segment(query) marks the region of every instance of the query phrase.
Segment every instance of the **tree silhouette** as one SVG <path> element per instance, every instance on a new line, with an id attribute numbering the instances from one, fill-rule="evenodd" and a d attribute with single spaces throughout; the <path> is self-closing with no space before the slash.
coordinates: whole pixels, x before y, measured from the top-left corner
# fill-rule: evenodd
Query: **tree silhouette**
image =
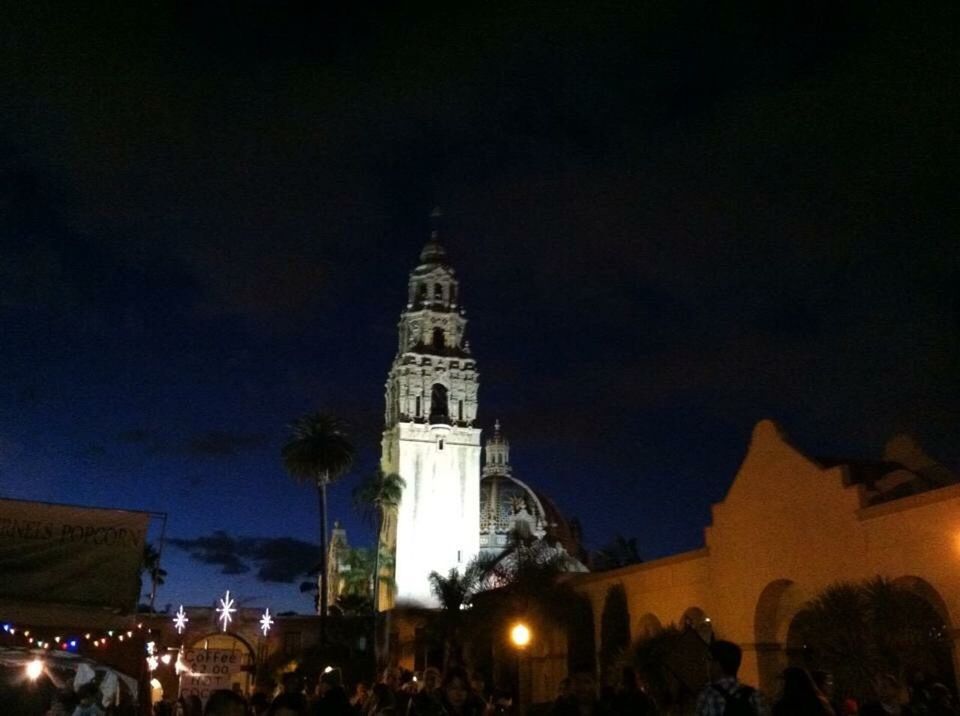
<path id="1" fill-rule="evenodd" d="M 281 453 L 284 468 L 298 481 L 315 484 L 317 488 L 320 526 L 320 580 L 319 593 L 320 637 L 322 643 L 326 642 L 326 620 L 328 608 L 327 539 L 327 486 L 344 474 L 352 464 L 355 456 L 355 450 L 345 433 L 342 423 L 332 416 L 319 412 L 305 415 L 295 421 L 290 427 L 290 436 Z"/>

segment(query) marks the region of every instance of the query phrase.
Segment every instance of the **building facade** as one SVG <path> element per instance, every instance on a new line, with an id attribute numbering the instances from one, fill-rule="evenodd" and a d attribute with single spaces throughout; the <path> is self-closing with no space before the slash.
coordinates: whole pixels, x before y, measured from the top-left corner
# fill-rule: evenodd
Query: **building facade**
<path id="1" fill-rule="evenodd" d="M 793 447 L 774 423 L 763 420 L 755 427 L 746 456 L 725 499 L 713 507 L 713 522 L 706 528 L 703 548 L 611 571 L 571 577 L 575 587 L 590 603 L 597 657 L 602 650 L 601 621 L 610 600 L 624 593 L 629 614 L 630 640 L 633 645 L 669 625 L 689 626 L 738 643 L 744 650 L 742 678 L 775 695 L 781 670 L 787 665 L 790 628 L 809 600 L 839 580 L 855 582 L 881 576 L 907 587 L 936 609 L 953 644 L 954 674 L 960 674 L 956 640 L 960 638 L 960 485 L 954 472 L 927 456 L 912 440 L 902 437 L 891 440 L 881 461 L 861 461 L 812 458 Z M 565 640 L 545 639 L 531 650 L 533 701 L 549 700 L 568 668 Z"/>

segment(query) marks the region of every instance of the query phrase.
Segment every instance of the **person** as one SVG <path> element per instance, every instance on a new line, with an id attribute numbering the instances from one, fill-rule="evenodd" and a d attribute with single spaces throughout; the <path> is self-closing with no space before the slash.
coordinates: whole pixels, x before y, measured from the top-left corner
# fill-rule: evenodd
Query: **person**
<path id="1" fill-rule="evenodd" d="M 305 695 L 301 693 L 289 692 L 284 692 L 277 696 L 271 704 L 267 712 L 268 716 L 304 716 L 307 712 L 307 703 Z"/>
<path id="2" fill-rule="evenodd" d="M 396 697 L 394 692 L 387 683 L 377 683 L 373 688 L 367 703 L 365 713 L 366 716 L 395 716 L 396 712 Z"/>
<path id="3" fill-rule="evenodd" d="M 478 697 L 485 702 L 487 701 L 489 696 L 486 682 L 486 678 L 482 672 L 478 670 L 475 670 L 470 673 L 470 685 L 474 695 Z"/>
<path id="4" fill-rule="evenodd" d="M 350 698 L 350 703 L 355 716 L 361 716 L 365 711 L 367 701 L 370 696 L 370 691 L 367 683 L 362 681 L 358 681 L 354 688 L 353 694 Z"/>
<path id="5" fill-rule="evenodd" d="M 806 669 L 798 667 L 789 667 L 783 671 L 783 691 L 781 697 L 774 705 L 772 709 L 773 716 L 835 716 L 835 712 L 827 698 L 817 687 L 811 675 Z"/>
<path id="6" fill-rule="evenodd" d="M 913 711 L 906 703 L 909 698 L 899 680 L 894 674 L 887 673 L 878 675 L 873 681 L 874 690 L 877 696 L 877 700 L 866 703 L 859 710 L 859 716 L 913 716 Z"/>
<path id="7" fill-rule="evenodd" d="M 342 684 L 341 670 L 333 669 L 323 673 L 320 677 L 319 684 L 319 697 L 311 710 L 312 716 L 353 716 L 353 710 Z"/>
<path id="8" fill-rule="evenodd" d="M 949 689 L 942 683 L 936 682 L 929 686 L 929 697 L 928 716 L 957 716 L 958 712 L 954 704 L 953 696 Z"/>
<path id="9" fill-rule="evenodd" d="M 695 710 L 696 716 L 766 716 L 770 713 L 765 699 L 757 689 L 741 683 L 737 677 L 742 658 L 742 652 L 739 646 L 729 641 L 717 640 L 710 645 L 710 682 L 699 695 Z"/>
<path id="10" fill-rule="evenodd" d="M 476 702 L 471 699 L 471 693 L 469 677 L 462 668 L 457 667 L 448 670 L 442 682 L 441 695 L 441 714 L 448 716 L 482 716 L 482 711 L 477 709 Z"/>
<path id="11" fill-rule="evenodd" d="M 557 696 L 554 702 L 553 709 L 555 710 L 561 705 L 567 702 L 570 698 L 571 681 L 570 677 L 564 677 L 559 681 Z"/>
<path id="12" fill-rule="evenodd" d="M 252 696 L 250 700 L 250 708 L 253 716 L 262 716 L 267 713 L 270 706 L 270 702 L 269 699 L 265 693 L 261 691 L 257 691 Z"/>
<path id="13" fill-rule="evenodd" d="M 636 672 L 632 667 L 627 666 L 622 669 L 620 683 L 611 700 L 611 709 L 614 716 L 643 716 L 654 713 L 653 701 L 639 688 Z"/>
<path id="14" fill-rule="evenodd" d="M 97 702 L 100 695 L 100 691 L 95 683 L 91 682 L 80 687 L 77 692 L 78 704 L 74 710 L 72 716 L 104 716 L 104 712 Z"/>
<path id="15" fill-rule="evenodd" d="M 435 667 L 428 667 L 423 673 L 417 693 L 413 694 L 409 702 L 407 712 L 408 716 L 438 716 L 441 712 L 441 706 L 439 693 L 440 679 L 440 672 Z"/>
<path id="16" fill-rule="evenodd" d="M 480 710 L 487 716 L 508 716 L 514 712 L 513 705 L 513 695 L 510 691 L 503 689 L 494 689 L 489 704 L 485 702 L 480 702 Z M 475 692 L 472 697 L 473 698 L 480 701 Z"/>
<path id="17" fill-rule="evenodd" d="M 556 716 L 599 716 L 604 713 L 597 695 L 596 682 L 593 673 L 586 671 L 581 671 L 574 674 L 570 680 L 570 686 L 569 695 L 563 698 L 558 698 L 552 713 Z"/>
<path id="18" fill-rule="evenodd" d="M 47 716 L 71 716 L 75 709 L 76 705 L 76 698 L 71 688 L 64 688 L 58 690 L 53 699 L 50 708 L 47 712 Z"/>
<path id="19" fill-rule="evenodd" d="M 393 702 L 392 707 L 396 713 L 405 715 L 408 707 L 409 700 L 409 696 L 404 690 L 403 672 L 397 667 L 387 667 L 384 671 L 382 677 L 382 683 L 389 688 L 393 696 Z"/>
<path id="20" fill-rule="evenodd" d="M 208 699 L 204 712 L 204 716 L 246 716 L 247 712 L 247 705 L 245 699 L 239 694 L 231 690 L 225 689 L 221 689 L 213 692 Z"/>

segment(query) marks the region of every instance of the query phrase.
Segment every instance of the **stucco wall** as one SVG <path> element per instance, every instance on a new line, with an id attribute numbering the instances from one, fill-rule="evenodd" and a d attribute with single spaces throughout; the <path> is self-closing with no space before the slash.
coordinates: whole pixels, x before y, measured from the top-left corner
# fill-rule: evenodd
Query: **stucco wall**
<path id="1" fill-rule="evenodd" d="M 954 629 L 960 610 L 960 486 L 953 486 L 863 509 L 860 488 L 845 485 L 844 467 L 824 469 L 790 445 L 773 422 L 763 420 L 754 430 L 748 451 L 725 499 L 713 508 L 713 524 L 706 528 L 704 549 L 609 572 L 573 578 L 575 588 L 588 597 L 593 607 L 597 644 L 600 649 L 599 627 L 605 596 L 612 585 L 622 584 L 627 594 L 632 641 L 657 625 L 679 624 L 687 608 L 698 607 L 709 617 L 716 635 L 737 642 L 744 648 L 743 678 L 770 691 L 785 660 L 782 649 L 790 622 L 806 600 L 836 581 L 859 580 L 878 575 L 902 580 L 944 612 L 948 625 Z"/>

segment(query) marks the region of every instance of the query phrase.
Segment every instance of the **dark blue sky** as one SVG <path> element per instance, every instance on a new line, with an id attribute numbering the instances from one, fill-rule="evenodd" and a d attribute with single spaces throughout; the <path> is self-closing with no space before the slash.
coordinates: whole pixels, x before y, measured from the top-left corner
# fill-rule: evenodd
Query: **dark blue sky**
<path id="1" fill-rule="evenodd" d="M 376 463 L 386 377 L 408 273 L 426 236 L 430 208 L 445 207 L 444 239 L 461 279 L 470 339 L 481 370 L 481 426 L 503 420 L 518 473 L 582 521 L 592 548 L 619 534 L 636 537 L 646 558 L 697 547 L 713 501 L 723 498 L 756 420 L 773 416 L 808 453 L 877 457 L 890 434 L 906 429 L 943 461 L 956 462 L 960 336 L 957 55 L 955 3 L 930 3 L 908 16 L 899 3 L 602 3 L 432 7 L 253 2 L 102 3 L 94 10 L 30 3 L 10 11 L 0 48 L 0 421 L 0 495 L 168 512 L 168 536 L 189 541 L 206 537 L 208 565 L 169 545 L 164 558 L 170 577 L 158 603 L 208 603 L 226 588 L 255 604 L 307 610 L 311 602 L 296 591 L 304 549 L 270 539 L 316 540 L 316 500 L 284 474 L 277 456 L 287 422 L 309 409 L 331 410 L 351 422 L 362 457 L 356 471 L 332 491 L 331 516 L 342 518 L 357 543 L 370 538 L 350 506 L 350 489 Z"/>

